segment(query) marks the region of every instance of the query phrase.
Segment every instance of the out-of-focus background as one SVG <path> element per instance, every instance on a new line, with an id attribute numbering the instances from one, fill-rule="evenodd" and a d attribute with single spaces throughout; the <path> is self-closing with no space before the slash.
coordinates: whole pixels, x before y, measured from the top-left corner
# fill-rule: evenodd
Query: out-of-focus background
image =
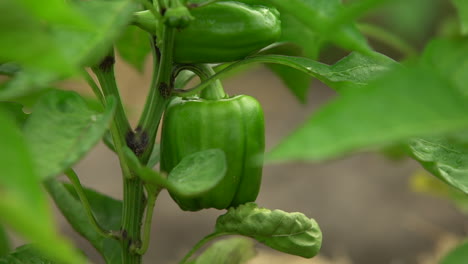
<path id="1" fill-rule="evenodd" d="M 302 263 L 373 264 L 377 263 L 400 264 L 436 264 L 440 255 L 468 234 L 468 219 L 450 201 L 416 192 L 410 188 L 410 177 L 422 169 L 416 162 L 407 159 L 395 161 L 375 152 L 364 152 L 319 164 L 291 163 L 265 166 L 261 191 L 257 201 L 260 206 L 288 211 L 299 211 L 318 221 L 323 233 L 323 244 L 320 256 L 309 260 L 270 251 L 266 247 L 258 246 L 259 256 L 251 264 Z M 314 113 L 317 108 L 337 95 L 334 91 L 318 82 L 313 82 L 306 104 L 300 104 L 277 77 L 261 65 L 222 81 L 228 94 L 248 94 L 257 98 L 263 106 L 266 119 L 266 150 L 270 149 Z M 166 192 L 162 192 L 155 208 L 150 248 L 145 256 L 145 263 L 175 263 L 201 238 L 212 231 L 217 216 L 225 212 L 216 210 L 205 210 L 198 212 L 182 212 Z M 406 39 L 417 49 L 422 48 L 427 39 L 438 34 L 451 34 L 455 13 L 446 0 L 414 0 L 410 1 L 394 1 L 400 3 L 386 6 L 368 16 L 368 21 L 376 22 Z M 83 185 L 90 187 L 118 199 L 122 198 L 121 175 L 117 158 L 102 144 L 98 144 L 88 156 L 75 167 Z M 131 120 L 135 124 L 143 107 L 150 80 L 150 62 L 148 57 L 144 73 L 139 73 L 121 60 L 117 61 L 116 72 L 122 96 Z M 103 263 L 100 257 L 86 241 L 78 236 L 57 211 L 57 217 L 64 233 L 71 237 L 95 263 Z M 322 61 L 333 62 L 346 53 L 329 48 L 322 57 Z M 64 85 L 85 94 L 92 94 L 83 82 L 68 82 Z M 374 41 L 375 48 L 395 58 L 402 58 L 400 54 Z"/>

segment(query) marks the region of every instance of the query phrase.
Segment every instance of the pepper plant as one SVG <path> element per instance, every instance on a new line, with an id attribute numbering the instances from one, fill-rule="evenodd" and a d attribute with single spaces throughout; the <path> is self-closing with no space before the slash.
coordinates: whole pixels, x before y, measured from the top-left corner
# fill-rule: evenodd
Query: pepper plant
<path id="1" fill-rule="evenodd" d="M 254 203 L 260 188 L 263 163 L 294 161 L 319 162 L 371 147 L 383 149 L 389 146 L 418 161 L 453 193 L 465 200 L 468 193 L 468 155 L 466 131 L 468 124 L 468 1 L 451 0 L 457 12 L 449 17 L 452 24 L 436 38 L 428 40 L 422 52 L 418 52 L 402 38 L 374 24 L 359 22 L 366 13 L 391 1 L 379 0 L 342 1 L 338 0 L 245 0 L 231 1 L 209 0 L 2 0 L 0 4 L 0 200 L 0 263 L 89 263 L 88 258 L 57 231 L 46 197 L 47 192 L 71 226 L 95 247 L 107 263 L 140 263 L 149 246 L 149 237 L 154 207 L 159 193 L 166 188 L 181 210 L 196 211 L 211 207 L 221 210 L 213 232 L 200 240 L 179 263 L 244 263 L 253 256 L 253 240 L 236 238 L 215 242 L 203 252 L 199 249 L 216 238 L 228 235 L 242 235 L 282 252 L 308 258 L 317 255 L 323 241 L 318 223 L 303 214 L 263 208 Z M 338 92 L 338 96 L 320 108 L 302 125 L 265 154 L 264 119 L 261 105 L 252 97 L 245 95 L 226 95 L 220 80 L 238 68 L 253 63 L 264 63 L 280 78 L 300 102 L 304 103 L 313 77 Z M 124 190 L 122 202 L 82 186 L 73 168 L 100 140 L 104 142 L 119 159 Z M 121 98 L 114 73 L 116 54 L 141 71 L 145 57 L 150 53 L 152 60 L 152 80 L 144 109 L 136 126 L 130 125 L 125 108 L 125 98 Z M 94 98 L 57 88 L 63 79 L 80 78 L 86 81 Z M 330 65 L 318 62 L 319 54 L 329 45 L 345 50 L 347 55 Z M 402 55 L 400 62 L 374 50 L 366 36 L 384 43 Z M 468 263 L 465 243 L 444 259 L 444 264 Z M 10 248 L 5 226 L 31 243 L 15 249 Z M 200 83 L 188 89 L 190 79 L 199 76 Z M 160 124 L 162 128 L 161 142 L 155 141 Z M 56 179 L 61 174 L 67 175 L 68 184 Z"/>

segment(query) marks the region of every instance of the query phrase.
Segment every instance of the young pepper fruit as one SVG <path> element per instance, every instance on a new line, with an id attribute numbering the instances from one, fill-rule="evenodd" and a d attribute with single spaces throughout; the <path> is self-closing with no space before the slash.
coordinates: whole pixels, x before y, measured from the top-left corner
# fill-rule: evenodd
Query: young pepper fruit
<path id="1" fill-rule="evenodd" d="M 172 197 L 182 210 L 197 211 L 206 208 L 212 208 L 223 209 L 254 201 L 259 193 L 262 171 L 262 166 L 257 162 L 259 155 L 263 155 L 265 142 L 264 135 L 264 117 L 262 109 L 258 101 L 252 97 L 245 95 L 239 95 L 227 98 L 219 82 L 215 88 L 211 87 L 204 90 L 199 98 L 176 98 L 170 102 L 165 112 L 162 128 L 161 149 L 161 171 L 170 172 L 185 156 L 199 151 L 216 148 L 225 151 L 227 166 L 227 171 L 225 176 L 215 188 L 200 196 L 192 198 L 180 197 L 174 194 L 170 193 Z"/>
<path id="2" fill-rule="evenodd" d="M 262 6 L 250 6 L 243 3 L 227 1 L 229 2 L 218 2 L 191 9 L 190 10 L 191 15 L 194 19 L 189 23 L 187 27 L 177 30 L 174 43 L 174 61 L 177 63 L 217 63 L 234 61 L 242 59 L 251 54 L 277 41 L 281 35 L 281 23 L 279 17 L 279 13 L 276 9 Z M 156 32 L 157 24 L 154 18 L 150 12 L 147 10 L 135 13 L 133 23 L 153 34 Z"/>

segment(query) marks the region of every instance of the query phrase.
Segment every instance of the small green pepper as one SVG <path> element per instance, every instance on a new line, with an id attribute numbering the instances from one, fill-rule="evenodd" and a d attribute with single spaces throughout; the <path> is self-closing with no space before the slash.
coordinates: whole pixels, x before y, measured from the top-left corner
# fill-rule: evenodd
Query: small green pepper
<path id="1" fill-rule="evenodd" d="M 177 31 L 175 36 L 174 51 L 174 61 L 178 63 L 217 63 L 234 61 L 242 59 L 251 54 L 273 43 L 279 39 L 281 34 L 281 23 L 279 17 L 279 13 L 276 9 L 262 6 L 250 6 L 243 3 L 227 1 L 229 2 L 218 2 L 195 8 L 190 9 L 191 14 L 194 19 L 188 26 Z M 154 34 L 156 31 L 157 24 L 149 11 L 142 11 L 135 14 L 133 23 L 138 26 Z"/>
<path id="2" fill-rule="evenodd" d="M 227 173 L 221 182 L 213 189 L 198 197 L 191 198 L 179 197 L 171 193 L 172 198 L 176 201 L 182 210 L 196 211 L 205 208 L 212 208 L 223 209 L 255 200 L 258 194 L 261 182 L 262 166 L 257 163 L 258 156 L 264 153 L 264 118 L 262 109 L 258 101 L 252 97 L 245 95 L 226 97 L 223 90 L 211 91 L 206 90 L 201 94 L 201 98 L 193 98 L 189 99 L 175 98 L 168 106 L 165 112 L 162 129 L 161 148 L 161 171 L 170 172 L 185 156 L 199 151 L 216 148 L 225 151 L 227 163 Z"/>

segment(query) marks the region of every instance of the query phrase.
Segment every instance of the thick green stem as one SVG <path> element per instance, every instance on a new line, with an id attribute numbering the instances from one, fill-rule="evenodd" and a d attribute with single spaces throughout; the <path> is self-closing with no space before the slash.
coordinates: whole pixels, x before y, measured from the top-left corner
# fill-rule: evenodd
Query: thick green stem
<path id="1" fill-rule="evenodd" d="M 126 163 L 124 154 L 122 151 L 124 146 L 126 146 L 126 137 L 131 131 L 129 123 L 125 113 L 123 105 L 121 101 L 119 92 L 115 78 L 114 71 L 114 67 L 115 59 L 113 54 L 109 54 L 98 66 L 92 68 L 99 81 L 100 85 L 105 97 L 112 96 L 117 100 L 117 104 L 113 121 L 111 124 L 110 129 L 115 149 L 117 153 L 124 176 L 131 176 L 131 172 Z"/>
<path id="2" fill-rule="evenodd" d="M 156 135 L 160 122 L 163 113 L 166 105 L 169 100 L 172 89 L 173 51 L 173 48 L 175 29 L 165 27 L 163 30 L 163 41 L 161 47 L 161 55 L 157 77 L 154 84 L 151 88 L 143 113 L 138 126 L 138 131 L 140 131 L 146 135 L 148 144 L 140 157 L 141 163 L 146 164 L 152 151 L 155 141 Z"/>
<path id="3" fill-rule="evenodd" d="M 134 135 L 131 130 L 121 101 L 114 74 L 114 65 L 115 61 L 113 55 L 109 55 L 96 67 L 93 70 L 98 78 L 105 97 L 113 95 L 117 100 L 117 108 L 110 130 L 113 140 L 115 149 L 119 158 L 124 178 L 124 201 L 122 217 L 121 239 L 122 247 L 122 258 L 124 264 L 141 264 L 141 255 L 135 253 L 132 249 L 139 246 L 140 240 L 140 233 L 141 225 L 145 203 L 145 196 L 143 190 L 143 184 L 141 180 L 135 176 L 128 166 L 123 151 L 123 147 L 126 146 L 129 139 L 134 140 Z"/>
<path id="4" fill-rule="evenodd" d="M 172 57 L 174 37 L 174 29 L 163 28 L 163 38 L 161 46 L 161 53 L 160 60 L 157 60 L 158 51 L 155 46 L 152 47 L 155 64 L 155 72 L 157 69 L 157 76 L 153 80 L 144 110 L 138 126 L 135 132 L 134 139 L 139 140 L 141 153 L 135 152 L 139 157 L 142 164 L 146 164 L 153 149 L 158 128 L 163 112 L 168 101 L 171 89 L 173 61 Z M 143 215 L 146 201 L 143 189 L 143 182 L 137 177 L 125 177 L 124 184 L 124 203 L 122 225 L 122 230 L 123 264 L 137 264 L 141 263 L 141 253 L 139 249 L 142 245 L 141 238 L 141 228 Z M 153 200 L 148 204 L 147 211 L 147 218 L 152 213 L 155 201 Z M 144 233 L 150 233 L 148 229 Z M 145 244 L 149 242 L 145 239 Z M 147 221 L 151 221 L 150 217 Z M 148 224 L 144 225 L 148 228 Z"/>
<path id="5" fill-rule="evenodd" d="M 124 264 L 140 264 L 142 256 L 133 250 L 140 247 L 141 243 L 141 228 L 143 215 L 146 201 L 145 200 L 145 196 L 143 190 L 143 183 L 139 178 L 135 177 L 133 178 L 124 178 L 124 200 L 122 220 L 122 228 L 121 232 L 122 240 L 122 256 Z"/>

